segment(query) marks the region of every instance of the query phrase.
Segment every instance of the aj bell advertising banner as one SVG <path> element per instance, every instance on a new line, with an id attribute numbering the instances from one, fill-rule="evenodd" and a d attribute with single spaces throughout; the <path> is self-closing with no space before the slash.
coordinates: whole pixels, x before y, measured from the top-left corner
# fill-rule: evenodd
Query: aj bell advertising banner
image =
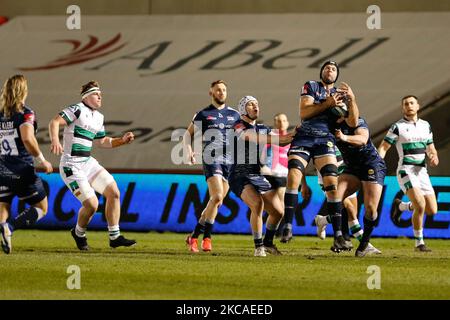
<path id="1" fill-rule="evenodd" d="M 113 174 L 121 192 L 121 219 L 120 224 L 122 230 L 188 232 L 192 231 L 200 214 L 208 201 L 207 186 L 203 175 L 179 174 Z M 41 174 L 49 195 L 49 212 L 37 225 L 39 229 L 68 229 L 75 225 L 80 204 L 66 187 L 58 174 L 45 175 Z M 405 212 L 400 223 L 394 223 L 390 217 L 393 202 L 396 197 L 407 199 L 400 190 L 395 177 L 387 177 L 380 203 L 378 224 L 373 235 L 383 237 L 412 236 L 411 221 L 411 212 Z M 438 203 L 438 213 L 434 216 L 426 216 L 424 226 L 425 236 L 435 238 L 450 238 L 450 177 L 431 177 Z M 231 192 L 219 210 L 214 227 L 214 233 L 231 233 L 250 234 L 249 211 L 247 206 Z M 317 177 L 311 176 L 306 179 L 312 193 L 309 202 L 300 202 L 294 219 L 293 233 L 299 235 L 315 235 L 314 215 L 325 210 L 325 197 L 317 182 Z M 105 199 L 100 196 L 98 210 L 90 224 L 90 229 L 106 229 L 106 221 L 104 215 Z M 13 215 L 23 208 L 23 204 L 16 199 L 12 206 Z M 362 221 L 365 206 L 359 205 L 359 220 Z M 332 230 L 328 225 L 327 231 L 330 235 Z"/>

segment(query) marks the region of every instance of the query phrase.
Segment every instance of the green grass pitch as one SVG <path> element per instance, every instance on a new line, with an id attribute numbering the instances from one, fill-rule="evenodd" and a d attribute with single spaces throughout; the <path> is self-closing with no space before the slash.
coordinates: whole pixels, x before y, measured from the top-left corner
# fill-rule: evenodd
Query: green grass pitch
<path id="1" fill-rule="evenodd" d="M 250 235 L 214 235 L 213 240 L 213 253 L 191 254 L 184 244 L 185 234 L 165 233 L 137 233 L 123 232 L 127 237 L 136 239 L 138 243 L 135 247 L 112 249 L 108 246 L 107 232 L 88 232 L 89 243 L 92 249 L 88 252 L 80 252 L 76 248 L 69 231 L 54 231 L 20 230 L 13 235 L 13 251 L 9 256 L 0 251 L 0 269 L 1 279 L 0 300 L 11 299 L 193 299 L 276 299 L 450 299 L 450 241 L 426 239 L 427 245 L 434 250 L 430 253 L 414 253 L 412 239 L 373 239 L 372 243 L 383 252 L 380 256 L 354 258 L 354 252 L 335 254 L 330 251 L 331 239 L 322 240 L 312 237 L 297 236 L 290 244 L 277 243 L 284 256 L 253 257 L 253 243 Z M 80 289 L 68 290 L 67 281 L 72 274 L 66 271 L 71 264 L 80 267 Z M 367 284 L 371 273 L 367 273 L 368 267 L 376 265 L 380 268 L 380 289 L 368 289 Z"/>

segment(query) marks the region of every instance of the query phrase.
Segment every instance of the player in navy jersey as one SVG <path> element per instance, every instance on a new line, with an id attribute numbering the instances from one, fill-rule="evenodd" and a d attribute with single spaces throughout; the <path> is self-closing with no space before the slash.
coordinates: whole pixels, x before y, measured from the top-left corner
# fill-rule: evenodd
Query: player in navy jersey
<path id="1" fill-rule="evenodd" d="M 353 127 L 349 126 L 345 119 L 341 118 L 336 125 L 336 130 L 337 146 L 341 152 L 345 163 L 345 167 L 343 173 L 339 176 L 338 191 L 338 197 L 344 199 L 363 187 L 365 214 L 363 219 L 364 223 L 364 229 L 361 241 L 355 253 L 356 257 L 362 257 L 368 254 L 379 253 L 373 246 L 369 245 L 370 238 L 378 215 L 377 211 L 383 188 L 386 171 L 386 167 L 384 161 L 380 156 L 376 148 L 371 141 L 368 126 L 364 119 L 359 118 L 357 126 Z"/>
<path id="2" fill-rule="evenodd" d="M 196 154 L 192 148 L 192 138 L 197 130 L 201 132 L 203 144 L 202 153 L 202 157 L 203 169 L 207 183 L 210 198 L 207 205 L 203 211 L 193 232 L 187 237 L 186 242 L 191 252 L 198 252 L 198 236 L 203 233 L 203 239 L 201 244 L 202 250 L 207 252 L 212 250 L 211 235 L 212 229 L 218 210 L 227 194 L 229 189 L 228 178 L 232 162 L 231 155 L 232 151 L 228 135 L 232 130 L 234 124 L 239 118 L 239 113 L 235 110 L 225 104 L 227 96 L 227 84 L 222 80 L 217 80 L 212 83 L 210 87 L 209 94 L 211 97 L 211 104 L 207 107 L 195 114 L 192 121 L 189 125 L 183 139 L 184 152 L 187 164 L 196 164 Z"/>
<path id="3" fill-rule="evenodd" d="M 52 166 L 43 156 L 35 136 L 37 124 L 33 110 L 25 105 L 28 91 L 26 78 L 22 75 L 15 75 L 4 82 L 1 94 L 0 119 L 0 140 L 1 144 L 0 167 L 0 225 L 1 247 L 6 254 L 10 253 L 12 249 L 11 237 L 13 231 L 23 227 L 32 225 L 46 214 L 48 206 L 47 197 L 42 181 L 37 175 L 35 171 L 33 158 L 41 165 L 46 173 L 52 173 Z M 11 203 L 15 195 L 31 206 L 21 212 L 13 219 L 9 219 Z"/>
<path id="4" fill-rule="evenodd" d="M 354 93 L 348 84 L 344 83 L 337 89 L 334 85 L 339 75 L 339 67 L 335 61 L 326 61 L 322 66 L 320 72 L 320 81 L 309 81 L 305 83 L 302 91 L 299 105 L 300 117 L 302 121 L 292 142 L 288 155 L 288 175 L 285 199 L 285 216 L 292 216 L 298 204 L 298 190 L 308 162 L 312 159 L 317 170 L 321 173 L 327 200 L 327 211 L 331 218 L 334 231 L 334 243 L 331 249 L 336 252 L 350 249 L 342 235 L 341 226 L 341 216 L 342 200 L 337 193 L 337 181 L 338 171 L 335 150 L 335 141 L 333 126 L 339 116 L 333 114 L 333 109 L 345 102 L 348 107 L 348 115 L 346 121 L 352 126 L 356 126 L 359 115 Z"/>
<path id="5" fill-rule="evenodd" d="M 241 119 L 235 123 L 234 128 L 235 132 L 234 141 L 235 150 L 234 157 L 234 164 L 232 165 L 229 179 L 231 189 L 236 195 L 240 197 L 251 210 L 250 221 L 255 247 L 254 256 L 266 256 L 266 251 L 277 256 L 281 254 L 273 243 L 273 239 L 279 224 L 283 216 L 283 206 L 276 190 L 261 173 L 261 154 L 265 149 L 265 144 L 278 143 L 286 145 L 292 140 L 292 135 L 277 136 L 279 135 L 269 135 L 272 129 L 262 124 L 257 124 L 256 121 L 259 115 L 259 108 L 258 101 L 253 96 L 244 96 L 239 103 L 239 111 Z M 263 223 L 262 214 L 264 210 L 269 214 L 266 224 L 266 233 L 264 239 L 262 238 L 263 228 Z"/>

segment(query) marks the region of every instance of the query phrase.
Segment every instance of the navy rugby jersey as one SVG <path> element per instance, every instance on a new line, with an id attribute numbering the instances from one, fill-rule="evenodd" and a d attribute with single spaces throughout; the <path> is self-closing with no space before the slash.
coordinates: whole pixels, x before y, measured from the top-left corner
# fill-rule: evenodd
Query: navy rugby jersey
<path id="1" fill-rule="evenodd" d="M 251 130 L 260 135 L 267 135 L 271 132 L 270 128 L 262 124 L 257 124 L 253 125 L 243 120 L 240 120 L 234 124 L 235 134 L 234 143 L 235 145 L 234 162 L 231 168 L 231 175 L 237 175 L 260 174 L 261 168 L 261 154 L 265 149 L 266 143 L 259 144 L 249 141 L 245 141 L 239 137 L 244 131 Z"/>
<path id="2" fill-rule="evenodd" d="M 354 146 L 346 142 L 337 139 L 336 144 L 341 152 L 344 159 L 345 164 L 349 166 L 358 166 L 371 163 L 370 162 L 382 160 L 378 153 L 378 152 L 371 139 L 369 129 L 367 123 L 363 118 L 359 118 L 357 127 L 353 128 L 347 125 L 347 124 L 344 120 L 341 124 L 336 124 L 336 129 L 341 130 L 343 134 L 348 135 L 354 135 L 356 130 L 359 128 L 365 128 L 369 133 L 369 137 L 367 143 L 363 146 Z"/>
<path id="3" fill-rule="evenodd" d="M 4 113 L 0 110 L 0 130 L 1 152 L 1 157 L 17 157 L 29 164 L 33 165 L 33 157 L 29 154 L 24 145 L 21 138 L 20 129 L 19 129 L 22 124 L 27 123 L 33 126 L 36 133 L 37 129 L 37 124 L 33 110 L 25 106 L 23 112 L 14 113 L 11 118 L 5 118 Z"/>
<path id="4" fill-rule="evenodd" d="M 233 131 L 233 126 L 240 118 L 239 112 L 228 106 L 218 110 L 213 104 L 200 111 L 193 117 L 193 123 L 202 131 L 203 143 L 203 152 L 207 146 L 209 150 L 217 150 L 217 159 L 214 152 L 211 153 L 214 158 L 214 162 L 221 163 L 230 163 L 233 150 L 230 146 L 229 136 Z M 207 130 L 211 130 L 205 135 Z"/>
<path id="5" fill-rule="evenodd" d="M 300 128 L 298 130 L 301 134 L 318 137 L 333 136 L 333 133 L 329 130 L 333 123 L 335 123 L 338 118 L 337 116 L 331 113 L 330 109 L 329 109 L 315 116 L 305 120 L 302 120 Z M 313 81 L 307 81 L 303 87 L 301 94 L 301 96 L 311 96 L 314 100 L 314 104 L 319 104 L 323 102 L 327 99 L 327 91 L 321 82 Z M 334 86 L 329 90 L 330 94 L 334 94 L 337 90 Z"/>

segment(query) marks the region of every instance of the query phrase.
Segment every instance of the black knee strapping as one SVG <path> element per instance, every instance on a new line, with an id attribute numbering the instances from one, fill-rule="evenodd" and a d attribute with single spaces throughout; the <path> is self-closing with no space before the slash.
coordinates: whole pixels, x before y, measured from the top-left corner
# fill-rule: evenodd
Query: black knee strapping
<path id="1" fill-rule="evenodd" d="M 323 191 L 327 192 L 328 191 L 332 191 L 337 190 L 337 189 L 336 185 L 330 185 L 326 187 L 323 187 Z"/>
<path id="2" fill-rule="evenodd" d="M 338 175 L 338 168 L 336 165 L 332 164 L 326 164 L 328 165 L 324 165 L 320 170 L 320 175 L 321 173 L 322 177 L 329 176 L 333 176 L 337 177 Z"/>
<path id="3" fill-rule="evenodd" d="M 290 159 L 288 162 L 288 169 L 290 169 L 294 168 L 300 170 L 304 175 L 305 169 L 305 168 L 303 164 L 300 160 L 296 159 Z"/>

